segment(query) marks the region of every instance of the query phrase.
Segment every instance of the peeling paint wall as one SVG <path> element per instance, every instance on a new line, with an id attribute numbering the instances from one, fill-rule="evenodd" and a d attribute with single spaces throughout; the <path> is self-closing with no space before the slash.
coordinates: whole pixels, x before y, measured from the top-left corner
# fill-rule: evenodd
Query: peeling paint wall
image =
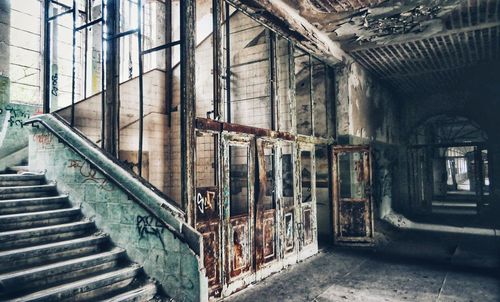
<path id="1" fill-rule="evenodd" d="M 372 191 L 374 201 L 375 217 L 382 217 L 389 212 L 397 196 L 399 189 L 397 183 L 400 134 L 399 104 L 395 95 L 381 83 L 375 79 L 357 63 L 351 63 L 336 70 L 336 94 L 337 126 L 338 144 L 342 145 L 353 144 L 370 144 L 372 148 L 373 187 Z"/>

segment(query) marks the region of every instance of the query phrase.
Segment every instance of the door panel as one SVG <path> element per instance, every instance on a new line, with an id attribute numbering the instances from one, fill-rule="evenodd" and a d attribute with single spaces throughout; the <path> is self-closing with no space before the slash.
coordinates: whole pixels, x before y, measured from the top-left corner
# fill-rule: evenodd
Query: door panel
<path id="1" fill-rule="evenodd" d="M 199 132 L 197 135 L 196 193 L 196 229 L 203 235 L 204 253 L 204 261 L 209 288 L 210 296 L 218 297 L 221 293 L 221 274 L 222 270 L 221 263 L 221 231 L 220 200 L 218 186 L 218 156 L 219 136 L 215 134 Z"/>
<path id="2" fill-rule="evenodd" d="M 232 239 L 229 243 L 231 247 L 230 251 L 232 255 L 231 260 L 231 269 L 230 273 L 231 277 L 236 277 L 250 270 L 251 262 L 251 245 L 249 239 L 251 235 L 249 231 L 249 225 L 250 223 L 248 215 L 241 215 L 236 217 L 231 217 L 230 221 L 232 230 L 231 235 Z"/>
<path id="3" fill-rule="evenodd" d="M 315 165 L 314 146 L 309 144 L 301 144 L 299 147 L 299 159 L 300 175 L 299 173 L 300 181 L 300 214 L 301 218 L 300 229 L 300 239 L 301 249 L 315 242 L 316 230 L 316 205 L 315 182 L 316 177 L 315 170 Z"/>
<path id="4" fill-rule="evenodd" d="M 293 253 L 295 249 L 296 233 L 296 226 L 295 228 L 296 220 L 295 218 L 296 214 L 296 209 L 295 205 L 296 203 L 294 185 L 294 155 L 294 147 L 293 143 L 287 142 L 283 142 L 281 145 L 281 171 L 282 175 L 281 180 L 281 192 L 280 196 L 283 215 L 283 222 L 282 220 L 284 238 L 283 249 L 284 254 L 288 255 Z"/>
<path id="5" fill-rule="evenodd" d="M 226 177 L 227 181 L 226 185 L 229 189 L 229 198 L 227 204 L 229 208 L 226 215 L 226 225 L 228 229 L 226 257 L 227 261 L 227 270 L 229 274 L 229 283 L 233 279 L 241 276 L 252 271 L 253 247 L 253 235 L 251 231 L 253 227 L 253 178 L 254 180 L 252 155 L 250 151 L 250 142 L 236 142 L 229 141 L 226 149 L 229 153 L 227 159 L 227 173 Z"/>
<path id="6" fill-rule="evenodd" d="M 276 165 L 276 148 L 274 144 L 269 141 L 258 139 L 257 145 L 258 179 L 256 185 L 259 188 L 258 193 L 256 207 L 256 222 L 255 235 L 256 257 L 257 269 L 276 258 L 276 242 L 275 238 L 276 210 L 276 194 L 275 183 L 276 175 L 275 171 Z"/>
<path id="7" fill-rule="evenodd" d="M 373 214 L 371 196 L 371 165 L 370 152 L 368 146 L 350 146 L 346 147 L 337 147 L 333 148 L 333 176 L 333 187 L 335 239 L 335 243 L 371 243 L 373 240 Z"/>

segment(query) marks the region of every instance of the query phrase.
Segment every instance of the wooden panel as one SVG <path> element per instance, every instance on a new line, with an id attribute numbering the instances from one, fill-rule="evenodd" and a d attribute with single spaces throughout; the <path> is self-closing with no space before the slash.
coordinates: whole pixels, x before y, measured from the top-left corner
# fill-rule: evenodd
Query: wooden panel
<path id="1" fill-rule="evenodd" d="M 263 242 L 262 246 L 263 248 L 263 259 L 264 263 L 269 262 L 276 258 L 275 241 L 275 211 L 273 208 L 272 210 L 268 210 L 264 212 L 263 223 Z"/>
<path id="2" fill-rule="evenodd" d="M 307 208 L 303 208 L 303 212 L 302 216 L 303 220 L 303 242 L 304 246 L 308 245 L 314 242 L 314 238 L 312 226 L 313 226 L 312 215 L 312 211 L 310 207 L 305 207 Z"/>
<path id="3" fill-rule="evenodd" d="M 209 284 L 210 296 L 218 297 L 221 293 L 221 280 L 220 275 L 221 271 L 220 252 L 221 254 L 220 243 L 220 223 L 218 191 L 218 187 L 200 187 L 196 189 L 196 205 L 197 209 L 196 216 L 197 222 L 196 226 L 198 231 L 203 235 L 204 253 L 204 263 Z"/>
<path id="4" fill-rule="evenodd" d="M 249 240 L 250 236 L 249 229 L 249 222 L 247 216 L 241 216 L 239 217 L 235 217 L 230 219 L 231 226 L 232 230 L 230 246 L 231 246 L 231 264 L 230 273 L 231 277 L 236 277 L 250 270 L 250 265 L 251 253 L 250 255 L 251 246 Z"/>
<path id="5" fill-rule="evenodd" d="M 341 200 L 339 206 L 339 230 L 340 236 L 345 237 L 365 237 L 369 235 L 367 231 L 368 227 L 367 225 L 369 210 L 367 202 L 363 201 Z"/>
<path id="6" fill-rule="evenodd" d="M 284 239 L 285 253 L 289 253 L 293 251 L 294 249 L 294 235 L 295 231 L 294 224 L 294 214 L 293 210 L 290 211 L 284 214 Z"/>
<path id="7" fill-rule="evenodd" d="M 207 276 L 211 293 L 211 296 L 219 296 L 220 294 L 220 256 L 220 225 L 219 221 L 208 221 L 206 222 L 202 222 L 197 224 L 197 230 L 203 235 L 204 251 L 204 262 L 206 270 L 206 276 Z"/>

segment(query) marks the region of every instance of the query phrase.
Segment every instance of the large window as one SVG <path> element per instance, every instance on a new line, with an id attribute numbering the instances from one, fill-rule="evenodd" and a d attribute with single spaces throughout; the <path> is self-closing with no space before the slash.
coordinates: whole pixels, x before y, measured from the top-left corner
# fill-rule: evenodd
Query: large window
<path id="1" fill-rule="evenodd" d="M 10 79 L 11 83 L 10 94 L 11 101 L 17 102 L 37 104 L 41 104 L 41 73 L 42 65 L 41 58 L 42 8 L 42 4 L 40 0 L 25 0 L 21 1 L 11 1 L 11 16 L 10 39 Z"/>

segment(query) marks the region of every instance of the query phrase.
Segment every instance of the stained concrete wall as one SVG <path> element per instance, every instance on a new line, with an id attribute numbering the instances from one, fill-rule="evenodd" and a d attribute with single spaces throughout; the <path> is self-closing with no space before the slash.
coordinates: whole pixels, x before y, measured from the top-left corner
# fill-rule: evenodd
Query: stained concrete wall
<path id="1" fill-rule="evenodd" d="M 57 187 L 61 194 L 68 194 L 71 202 L 74 206 L 81 207 L 84 215 L 94 221 L 99 229 L 109 234 L 114 244 L 125 249 L 131 260 L 142 265 L 147 274 L 158 281 L 165 292 L 177 301 L 207 301 L 207 283 L 204 273 L 202 262 L 186 242 L 182 241 L 168 228 L 159 223 L 157 216 L 152 215 L 134 200 L 130 199 L 128 194 L 120 187 L 115 184 L 109 176 L 103 174 L 90 162 L 74 151 L 68 144 L 61 141 L 39 123 L 37 128 L 31 128 L 30 142 L 29 165 L 31 171 L 45 171 L 47 180 L 57 182 Z M 81 150 L 90 147 L 85 145 L 74 146 Z M 62 131 L 63 136 L 70 134 Z M 117 173 L 128 173 L 123 170 Z M 131 184 L 125 184 L 130 189 Z"/>
<path id="2" fill-rule="evenodd" d="M 11 70 L 11 4 L 10 0 L 0 1 L 0 171 L 4 171 L 9 166 L 25 163 L 27 157 L 28 133 L 23 124 L 30 116 L 41 111 L 40 105 L 26 105 L 11 101 L 11 81 L 10 77 L 17 74 Z"/>
<path id="3" fill-rule="evenodd" d="M 4 171 L 7 167 L 15 165 L 25 164 L 27 159 L 28 135 L 29 126 L 26 126 L 22 123 L 25 121 L 31 116 L 37 113 L 41 112 L 41 108 L 36 106 L 23 104 L 10 103 L 0 104 L 0 171 Z"/>
<path id="4" fill-rule="evenodd" d="M 357 63 L 351 63 L 337 69 L 335 79 L 336 85 L 336 123 L 338 144 L 342 145 L 355 144 L 370 144 L 372 148 L 373 186 L 373 195 L 376 217 L 380 218 L 387 214 L 398 200 L 400 186 L 398 182 L 400 149 L 400 133 L 399 104 L 397 98 L 392 92 Z"/>

